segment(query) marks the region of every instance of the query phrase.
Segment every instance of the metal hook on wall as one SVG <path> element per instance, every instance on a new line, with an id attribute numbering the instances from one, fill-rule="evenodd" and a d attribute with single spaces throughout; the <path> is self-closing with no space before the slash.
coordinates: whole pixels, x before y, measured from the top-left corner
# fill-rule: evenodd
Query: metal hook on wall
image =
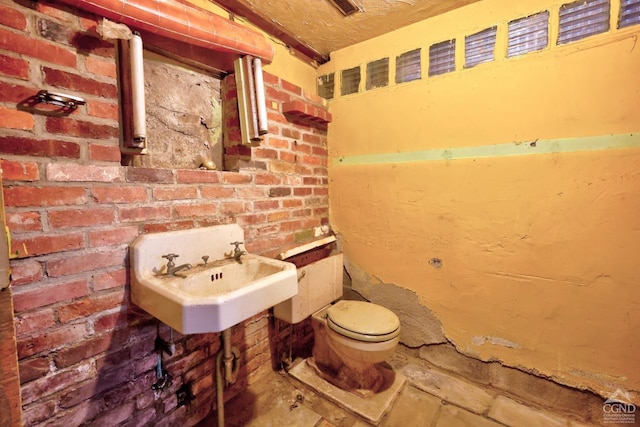
<path id="1" fill-rule="evenodd" d="M 66 94 L 60 93 L 50 92 L 46 90 L 40 90 L 37 95 L 39 102 L 50 104 L 62 107 L 68 109 L 73 109 L 77 108 L 77 106 L 86 104 L 83 98 Z"/>

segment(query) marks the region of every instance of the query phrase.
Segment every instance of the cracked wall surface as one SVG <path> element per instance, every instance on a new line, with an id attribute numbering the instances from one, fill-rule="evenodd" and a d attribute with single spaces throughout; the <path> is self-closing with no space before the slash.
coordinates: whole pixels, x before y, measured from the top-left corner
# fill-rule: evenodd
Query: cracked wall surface
<path id="1" fill-rule="evenodd" d="M 484 361 L 496 361 L 572 387 L 593 391 L 606 398 L 621 388 L 640 402 L 640 373 L 638 369 L 640 306 L 638 254 L 640 250 L 640 147 L 635 136 L 640 129 L 640 111 L 636 107 L 639 90 L 640 50 L 634 45 L 640 31 L 637 25 L 559 47 L 553 43 L 540 52 L 516 58 L 497 55 L 493 62 L 443 75 L 377 89 L 334 99 L 329 106 L 335 119 L 329 127 L 331 224 L 339 235 L 353 285 L 370 300 L 399 311 L 404 328 L 418 330 L 405 339 L 413 344 L 444 339 L 465 355 Z M 332 54 L 332 61 L 319 69 L 320 75 L 380 59 L 380 47 L 390 58 L 420 45 L 424 47 L 456 36 L 459 40 L 478 30 L 548 9 L 555 13 L 560 5 L 552 1 L 532 4 L 487 0 Z M 499 31 L 498 45 L 506 47 L 505 33 Z M 524 148 L 529 151 L 501 150 L 504 146 Z"/>

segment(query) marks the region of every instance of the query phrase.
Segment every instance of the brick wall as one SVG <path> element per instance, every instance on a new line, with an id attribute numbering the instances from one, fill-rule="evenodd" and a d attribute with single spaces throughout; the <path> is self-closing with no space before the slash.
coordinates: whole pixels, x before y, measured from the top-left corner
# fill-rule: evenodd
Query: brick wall
<path id="1" fill-rule="evenodd" d="M 12 239 L 12 285 L 22 397 L 22 420 L 27 427 L 55 420 L 56 425 L 193 425 L 215 408 L 214 359 L 220 345 L 218 334 L 189 335 L 173 334 L 174 356 L 164 358 L 174 383 L 165 393 L 154 393 L 156 355 L 153 351 L 157 322 L 129 302 L 128 246 L 139 234 L 238 222 L 244 228 L 247 251 L 270 256 L 310 237 L 312 228 L 328 224 L 328 197 L 326 127 L 291 120 L 282 113 L 282 103 L 296 99 L 322 107 L 320 99 L 273 75 L 265 74 L 270 134 L 259 148 L 239 147 L 233 78 L 223 81 L 226 155 L 238 172 L 130 168 L 120 164 L 115 47 L 93 36 L 97 18 L 44 1 L 36 2 L 0 1 L 0 151 L 7 219 Z M 232 341 L 244 354 L 238 382 L 225 391 L 225 399 L 234 396 L 268 369 L 277 366 L 289 344 L 298 351 L 308 346 L 310 329 L 307 324 L 293 329 L 277 323 L 266 311 L 233 328 Z M 69 115 L 32 101 L 40 88 L 82 96 L 88 102 Z M 190 383 L 196 399 L 188 406 L 177 407 L 176 390 L 184 383 Z M 165 325 L 159 329 L 163 338 L 170 339 L 170 331 Z"/>

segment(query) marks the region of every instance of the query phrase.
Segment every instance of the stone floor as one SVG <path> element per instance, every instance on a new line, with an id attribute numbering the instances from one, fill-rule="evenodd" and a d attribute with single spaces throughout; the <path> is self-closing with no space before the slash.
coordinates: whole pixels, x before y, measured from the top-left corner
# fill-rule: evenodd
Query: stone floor
<path id="1" fill-rule="evenodd" d="M 583 427 L 601 424 L 589 424 L 516 400 L 505 393 L 472 382 L 431 366 L 426 362 L 400 350 L 388 361 L 394 370 L 406 378 L 400 390 L 388 404 L 377 425 L 384 427 L 496 427 L 502 426 L 527 427 Z M 316 386 L 304 384 L 288 373 L 272 371 L 240 395 L 228 402 L 225 408 L 226 427 L 286 427 L 366 427 L 376 424 L 336 404 L 331 396 L 323 396 Z M 198 427 L 217 426 L 216 413 L 201 422 Z M 602 424 L 609 427 L 615 424 Z"/>

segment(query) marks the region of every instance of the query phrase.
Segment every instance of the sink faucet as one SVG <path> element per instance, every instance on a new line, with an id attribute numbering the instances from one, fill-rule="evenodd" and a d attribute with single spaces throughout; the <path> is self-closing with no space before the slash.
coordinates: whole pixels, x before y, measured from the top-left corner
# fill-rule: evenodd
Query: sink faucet
<path id="1" fill-rule="evenodd" d="M 178 272 L 182 270 L 192 268 L 192 265 L 187 263 L 182 265 L 176 266 L 174 260 L 175 258 L 179 257 L 179 255 L 171 253 L 172 254 L 162 255 L 162 258 L 168 259 L 167 266 L 166 264 L 167 270 L 165 275 L 170 276 L 174 276 Z"/>
<path id="2" fill-rule="evenodd" d="M 242 263 L 241 256 L 246 254 L 246 252 L 241 250 L 240 251 L 239 245 L 243 244 L 243 242 L 237 241 L 231 243 L 231 245 L 235 245 L 235 248 L 233 252 L 233 257 L 235 261 L 241 264 Z"/>

